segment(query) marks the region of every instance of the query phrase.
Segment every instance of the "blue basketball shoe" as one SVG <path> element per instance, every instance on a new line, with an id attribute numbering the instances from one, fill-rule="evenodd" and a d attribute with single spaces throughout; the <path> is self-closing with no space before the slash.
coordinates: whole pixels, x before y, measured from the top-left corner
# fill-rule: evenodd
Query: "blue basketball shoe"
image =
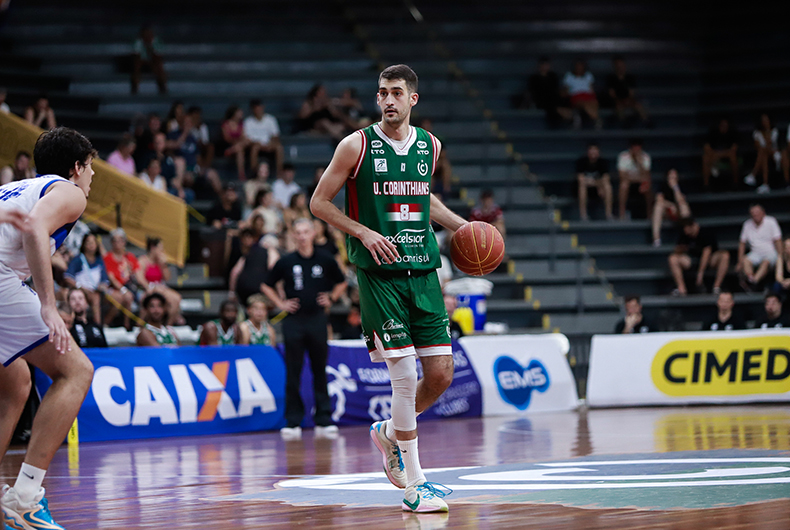
<path id="1" fill-rule="evenodd" d="M 66 530 L 55 522 L 49 510 L 44 488 L 41 489 L 32 502 L 24 503 L 20 500 L 16 491 L 8 486 L 4 486 L 0 500 L 5 525 L 12 530 Z"/>

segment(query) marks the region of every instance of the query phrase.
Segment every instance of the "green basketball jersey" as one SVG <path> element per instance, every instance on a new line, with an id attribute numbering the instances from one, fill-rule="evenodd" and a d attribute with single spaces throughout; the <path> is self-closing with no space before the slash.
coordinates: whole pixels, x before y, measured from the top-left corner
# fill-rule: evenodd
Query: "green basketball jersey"
<path id="1" fill-rule="evenodd" d="M 400 146 L 385 135 L 377 123 L 359 131 L 363 140 L 363 147 L 354 173 L 346 182 L 346 212 L 349 217 L 383 235 L 396 246 L 401 259 L 398 263 L 377 265 L 369 251 L 358 238 L 348 236 L 347 242 L 349 261 L 360 268 L 373 271 L 414 270 L 433 270 L 442 266 L 437 242 L 430 224 L 430 198 L 431 178 L 436 164 L 437 146 L 435 138 L 423 129 L 411 127 L 408 139 Z"/>
<path id="2" fill-rule="evenodd" d="M 146 328 L 150 330 L 154 335 L 158 344 L 163 345 L 177 345 L 177 342 L 174 330 L 169 326 L 162 326 L 162 328 L 157 328 L 147 323 Z"/>
<path id="3" fill-rule="evenodd" d="M 223 346 L 228 345 L 235 345 L 235 326 L 231 325 L 231 326 L 227 331 L 223 331 L 221 323 L 219 319 L 216 319 L 212 321 L 215 325 L 217 330 L 217 345 Z"/>
<path id="4" fill-rule="evenodd" d="M 246 324 L 250 332 L 250 345 L 263 345 L 272 346 L 272 339 L 269 334 L 268 326 L 264 323 L 261 324 L 260 330 L 256 329 L 250 320 L 246 320 Z"/>

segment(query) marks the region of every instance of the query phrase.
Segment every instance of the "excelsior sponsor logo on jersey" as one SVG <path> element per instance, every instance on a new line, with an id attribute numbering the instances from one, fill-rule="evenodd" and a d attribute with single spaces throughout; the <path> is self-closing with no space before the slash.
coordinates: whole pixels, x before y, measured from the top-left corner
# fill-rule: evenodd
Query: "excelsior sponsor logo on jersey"
<path id="1" fill-rule="evenodd" d="M 423 217 L 422 206 L 418 204 L 391 204 L 387 206 L 387 217 L 389 221 L 402 221 L 406 222 L 417 221 L 422 221 Z"/>
<path id="2" fill-rule="evenodd" d="M 386 236 L 386 239 L 392 243 L 397 245 L 399 244 L 407 246 L 413 246 L 422 245 L 425 243 L 426 233 L 425 235 L 426 229 L 403 229 L 393 236 Z"/>
<path id="3" fill-rule="evenodd" d="M 396 196 L 426 196 L 430 194 L 430 182 L 414 181 L 386 181 L 382 183 L 376 182 L 373 183 L 373 190 L 375 195 Z"/>

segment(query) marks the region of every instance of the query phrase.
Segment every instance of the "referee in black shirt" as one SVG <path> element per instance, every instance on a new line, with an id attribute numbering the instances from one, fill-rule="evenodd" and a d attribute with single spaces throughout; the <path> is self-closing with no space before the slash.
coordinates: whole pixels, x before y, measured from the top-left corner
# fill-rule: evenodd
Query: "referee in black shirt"
<path id="1" fill-rule="evenodd" d="M 283 320 L 286 372 L 286 402 L 285 409 L 286 427 L 280 431 L 284 437 L 298 437 L 301 433 L 300 427 L 305 411 L 299 390 L 305 349 L 309 355 L 313 378 L 315 409 L 314 421 L 318 432 L 329 435 L 337 430 L 331 419 L 331 407 L 325 371 L 328 355 L 327 332 L 327 309 L 341 297 L 346 288 L 344 276 L 333 257 L 326 251 L 314 248 L 315 233 L 312 221 L 306 218 L 295 220 L 292 228 L 297 250 L 280 258 L 274 265 L 261 289 L 279 309 L 290 314 Z M 274 287 L 282 281 L 286 300 L 282 299 Z"/>

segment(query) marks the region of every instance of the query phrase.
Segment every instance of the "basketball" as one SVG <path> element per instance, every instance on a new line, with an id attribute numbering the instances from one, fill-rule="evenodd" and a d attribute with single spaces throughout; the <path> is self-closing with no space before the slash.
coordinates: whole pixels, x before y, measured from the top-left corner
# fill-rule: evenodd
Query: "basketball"
<path id="1" fill-rule="evenodd" d="M 464 225 L 456 231 L 451 240 L 451 258 L 456 267 L 461 271 L 472 276 L 482 276 L 493 272 L 501 263 L 505 254 L 505 246 L 503 238 L 497 229 L 492 225 L 484 222 L 474 221 Z"/>

